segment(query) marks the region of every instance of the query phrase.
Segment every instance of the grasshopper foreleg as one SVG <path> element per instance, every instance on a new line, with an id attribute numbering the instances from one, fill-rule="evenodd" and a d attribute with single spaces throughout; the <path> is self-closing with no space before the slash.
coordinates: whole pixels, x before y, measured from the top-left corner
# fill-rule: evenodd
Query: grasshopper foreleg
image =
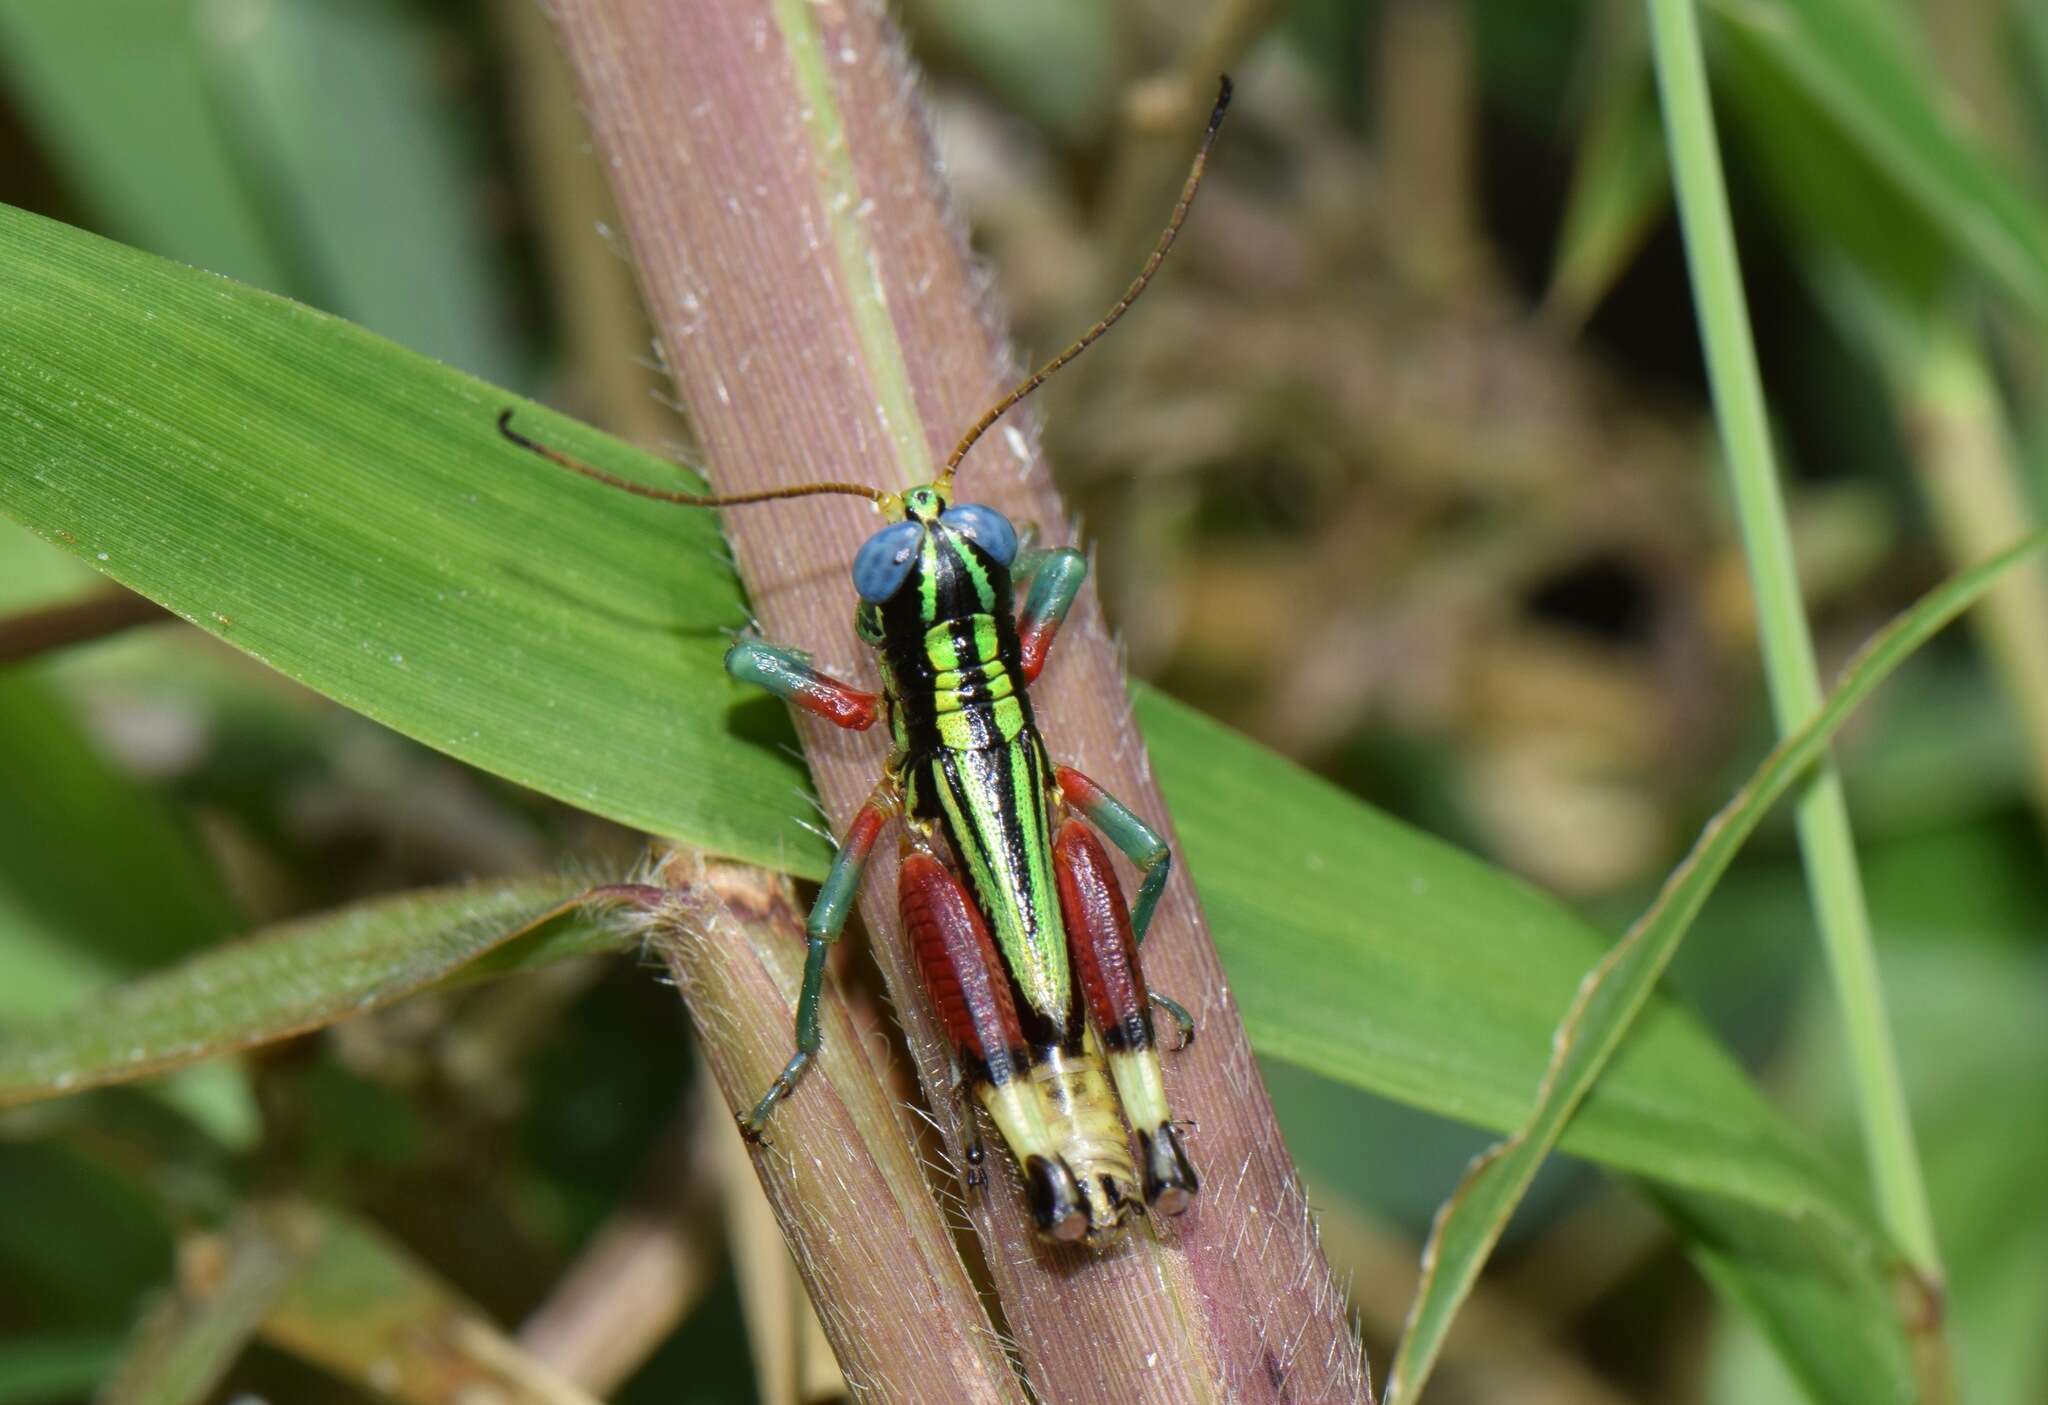
<path id="1" fill-rule="evenodd" d="M 1041 671 L 1054 638 L 1088 575 L 1086 558 L 1073 548 L 1034 548 L 1021 552 L 1013 568 L 1013 583 L 1027 592 L 1017 623 L 1021 653 L 1021 669 L 1026 685 L 1035 680 Z"/>
<path id="2" fill-rule="evenodd" d="M 754 684 L 813 714 L 848 730 L 864 730 L 872 725 L 880 712 L 878 695 L 857 689 L 812 667 L 802 651 L 749 639 L 733 646 L 724 658 L 728 674 L 741 681 Z"/>

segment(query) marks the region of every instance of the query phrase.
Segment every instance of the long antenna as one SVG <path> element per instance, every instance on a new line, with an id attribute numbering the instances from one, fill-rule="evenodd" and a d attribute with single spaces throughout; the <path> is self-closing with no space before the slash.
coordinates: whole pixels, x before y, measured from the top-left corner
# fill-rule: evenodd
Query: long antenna
<path id="1" fill-rule="evenodd" d="M 940 481 L 948 484 L 968 451 L 1002 416 L 1106 333 L 1132 306 L 1150 283 L 1175 241 L 1201 183 L 1211 148 L 1232 96 L 1232 82 L 1226 74 L 1220 78 L 1219 91 L 1189 173 L 1167 225 L 1140 272 L 1108 313 L 1082 336 L 994 404 L 965 434 L 948 456 Z"/>
<path id="2" fill-rule="evenodd" d="M 841 494 L 860 496 L 880 505 L 887 499 L 880 490 L 864 485 L 842 482 L 819 482 L 733 495 L 698 495 L 667 490 L 617 476 L 580 461 L 525 436 L 511 427 L 512 409 L 502 411 L 496 424 L 505 439 L 559 466 L 612 487 L 652 500 L 699 507 L 726 507 L 812 495 Z"/>

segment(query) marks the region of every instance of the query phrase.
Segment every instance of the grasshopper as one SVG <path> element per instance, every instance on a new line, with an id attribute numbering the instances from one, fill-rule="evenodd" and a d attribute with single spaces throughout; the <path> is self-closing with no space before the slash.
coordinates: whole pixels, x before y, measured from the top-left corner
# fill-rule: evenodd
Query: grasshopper
<path id="1" fill-rule="evenodd" d="M 1194 1036 L 1188 1012 L 1146 987 L 1138 954 L 1172 868 L 1169 846 L 1133 812 L 1077 769 L 1055 763 L 1038 729 L 1029 692 L 1088 571 L 1075 549 L 1035 547 L 991 506 L 955 501 L 954 479 L 969 450 L 1005 413 L 1114 326 L 1152 281 L 1186 218 L 1230 98 L 1226 76 L 1169 223 L 1135 280 L 1100 322 L 993 405 L 959 440 L 934 482 L 892 494 L 855 482 L 818 482 L 737 495 L 686 495 L 619 478 L 527 438 L 499 416 L 506 439 L 560 466 L 637 495 L 696 507 L 728 507 L 823 493 L 867 497 L 886 519 L 852 560 L 856 635 L 876 652 L 881 688 L 874 693 L 816 671 L 801 652 L 750 638 L 727 653 L 727 671 L 839 726 L 860 731 L 885 721 L 894 745 L 879 782 L 853 818 L 807 920 L 807 949 L 791 1059 L 739 1124 L 755 1141 L 820 1048 L 819 1004 L 828 951 L 844 929 L 870 855 L 892 821 L 901 825 L 898 903 L 902 926 L 963 1082 L 998 1130 L 1021 1172 L 1036 1232 L 1053 1243 L 1112 1244 L 1135 1207 L 1174 1216 L 1190 1207 L 1199 1184 L 1167 1102 L 1151 1010 L 1156 1004 L 1178 1024 L 1183 1045 Z M 1143 877 L 1129 905 L 1097 832 L 1128 857 Z M 969 1181 L 982 1176 L 977 1138 L 968 1145 Z"/>

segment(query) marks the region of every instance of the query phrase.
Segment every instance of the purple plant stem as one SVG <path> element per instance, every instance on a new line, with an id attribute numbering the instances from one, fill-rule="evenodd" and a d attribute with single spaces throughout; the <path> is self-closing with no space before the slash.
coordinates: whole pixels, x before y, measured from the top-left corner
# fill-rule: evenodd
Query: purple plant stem
<path id="1" fill-rule="evenodd" d="M 917 1148 L 891 1080 L 844 1004 L 833 1000 L 823 1010 L 826 1046 L 810 1079 L 805 1115 L 774 1126 L 771 1146 L 755 1154 L 763 1185 L 846 1379 L 861 1399 L 960 1405 L 1022 1405 L 1023 1394 L 960 1259 L 951 1234 L 924 1191 Z M 690 851 L 673 850 L 660 865 L 661 886 L 622 894 L 684 997 L 708 1068 L 730 1104 L 749 1104 L 789 1055 L 790 1004 L 802 967 L 804 913 L 784 879 L 749 866 L 706 860 Z"/>
<path id="2" fill-rule="evenodd" d="M 896 489 L 918 479 L 1014 375 L 948 206 L 897 39 L 869 0 L 558 0 L 559 18 L 667 358 L 721 491 L 736 491 L 829 476 Z M 1145 949 L 1147 976 L 1194 1011 L 1202 1034 L 1190 1051 L 1167 1058 L 1175 1110 L 1199 1121 L 1189 1147 L 1205 1180 L 1195 1209 L 1156 1233 L 1142 1224 L 1106 1255 L 1039 1246 L 1004 1175 L 972 1207 L 993 1284 L 1031 1384 L 1043 1401 L 1350 1401 L 1369 1397 L 1360 1354 L 1191 888 L 1183 874 L 1170 885 Z M 878 521 L 855 499 L 813 498 L 727 512 L 726 527 L 765 634 L 812 651 L 824 668 L 859 681 L 874 677 L 851 630 L 850 558 Z M 1066 625 L 1034 694 L 1055 758 L 1078 765 L 1173 837 L 1127 702 L 1119 656 L 1089 591 Z M 861 903 L 932 1109 L 959 1151 L 944 1050 L 896 932 L 894 852 L 881 846 Z M 1071 534 L 1025 416 L 1015 413 L 967 461 L 963 497 L 989 502 L 1061 543 Z M 887 740 L 798 720 L 826 813 L 841 826 L 875 783 Z M 878 284 L 903 373 L 876 351 L 871 298 Z M 907 383 L 914 426 L 888 416 L 894 388 Z M 866 258 L 849 263 L 844 233 L 849 212 Z M 857 198 L 849 203 L 836 161 L 849 163 Z M 843 143 L 820 140 L 821 122 L 837 123 Z M 778 1116 L 805 1116 L 801 1090 Z M 765 1179 L 786 1173 L 771 1159 L 756 1159 Z"/>

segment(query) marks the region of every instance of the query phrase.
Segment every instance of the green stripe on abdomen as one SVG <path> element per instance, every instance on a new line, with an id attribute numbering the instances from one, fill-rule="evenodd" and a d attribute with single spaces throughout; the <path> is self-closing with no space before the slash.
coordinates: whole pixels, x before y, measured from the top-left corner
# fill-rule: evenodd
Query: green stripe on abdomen
<path id="1" fill-rule="evenodd" d="M 952 844 L 1023 1001 L 1054 1028 L 1064 1030 L 1071 1006 L 1071 981 L 1066 944 L 1050 867 L 1044 763 L 1035 733 L 1027 732 L 1008 744 L 963 751 L 946 750 L 931 759 L 930 774 Z"/>

